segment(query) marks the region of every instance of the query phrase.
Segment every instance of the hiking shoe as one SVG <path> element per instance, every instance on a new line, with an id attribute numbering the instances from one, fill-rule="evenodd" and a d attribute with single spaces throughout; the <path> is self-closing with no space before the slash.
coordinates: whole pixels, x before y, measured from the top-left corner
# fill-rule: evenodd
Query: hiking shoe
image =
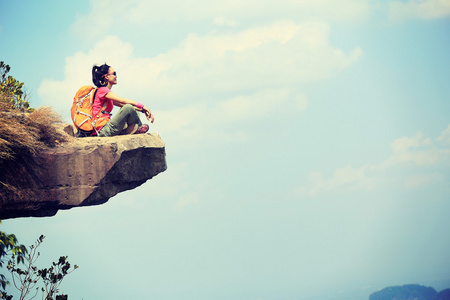
<path id="1" fill-rule="evenodd" d="M 136 134 L 141 134 L 145 133 L 149 130 L 149 126 L 146 124 L 144 124 L 140 126 L 139 127 L 135 133 Z"/>

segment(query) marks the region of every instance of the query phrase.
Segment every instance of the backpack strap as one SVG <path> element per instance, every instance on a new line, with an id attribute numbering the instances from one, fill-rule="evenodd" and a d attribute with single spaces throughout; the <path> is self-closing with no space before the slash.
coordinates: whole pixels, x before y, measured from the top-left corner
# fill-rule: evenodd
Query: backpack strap
<path id="1" fill-rule="evenodd" d="M 94 121 L 92 123 L 94 130 L 97 136 L 99 134 L 99 130 L 97 130 L 96 125 L 96 124 L 98 121 L 106 119 L 106 118 L 101 116 L 101 115 L 106 113 L 111 115 L 111 113 L 105 111 L 107 105 L 106 101 L 105 101 L 102 107 L 102 108 L 94 118 Z"/>
<path id="2" fill-rule="evenodd" d="M 90 103 L 92 107 L 93 105 L 97 91 L 99 89 L 95 88 L 91 91 L 92 95 L 92 98 L 91 96 Z"/>

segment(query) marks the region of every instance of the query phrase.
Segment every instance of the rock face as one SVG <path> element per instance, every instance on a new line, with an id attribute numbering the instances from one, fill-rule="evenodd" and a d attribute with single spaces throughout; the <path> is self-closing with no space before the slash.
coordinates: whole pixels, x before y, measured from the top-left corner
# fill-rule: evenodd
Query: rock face
<path id="1" fill-rule="evenodd" d="M 32 164 L 26 164 L 25 168 L 18 169 L 20 191 L 19 195 L 1 195 L 0 210 L 0 219 L 36 216 L 54 216 L 59 209 L 69 209 L 73 207 L 96 205 L 104 203 L 110 198 L 120 192 L 136 188 L 151 178 L 167 169 L 165 154 L 165 146 L 158 134 L 137 134 L 112 137 L 97 137 L 79 138 L 69 137 L 68 142 L 62 143 L 57 147 L 43 151 L 36 156 Z M 64 128 L 65 132 L 72 134 L 72 126 L 68 125 Z"/>

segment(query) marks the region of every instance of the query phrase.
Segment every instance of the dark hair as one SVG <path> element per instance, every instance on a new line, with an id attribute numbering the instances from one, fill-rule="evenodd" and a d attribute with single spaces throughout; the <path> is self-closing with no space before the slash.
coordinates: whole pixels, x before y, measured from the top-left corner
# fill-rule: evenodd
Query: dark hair
<path id="1" fill-rule="evenodd" d="M 103 87 L 107 85 L 107 82 L 104 76 L 106 74 L 108 74 L 110 66 L 105 63 L 106 64 L 104 64 L 100 66 L 95 66 L 94 64 L 92 71 L 92 80 L 95 86 L 99 87 Z"/>

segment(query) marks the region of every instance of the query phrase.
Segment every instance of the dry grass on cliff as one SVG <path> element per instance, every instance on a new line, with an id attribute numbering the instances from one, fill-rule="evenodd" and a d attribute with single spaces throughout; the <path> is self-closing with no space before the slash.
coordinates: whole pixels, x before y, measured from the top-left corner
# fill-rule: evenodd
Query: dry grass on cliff
<path id="1" fill-rule="evenodd" d="M 56 145 L 60 142 L 64 141 L 64 137 L 58 132 L 54 125 L 61 122 L 61 117 L 49 107 L 39 108 L 30 113 L 24 113 L 10 107 L 8 96 L 4 94 L 0 93 L 0 186 L 9 186 L 11 176 L 15 176 L 14 169 L 17 164 L 23 164 L 30 163 L 34 155 L 40 151 Z"/>
<path id="2" fill-rule="evenodd" d="M 54 146 L 64 138 L 56 129 L 54 125 L 61 122 L 61 117 L 49 107 L 38 108 L 31 113 L 26 113 L 20 112 L 14 109 L 10 109 L 7 96 L 0 93 L 0 160 L 13 159 L 19 155 L 28 153 L 34 155 L 40 150 Z"/>

